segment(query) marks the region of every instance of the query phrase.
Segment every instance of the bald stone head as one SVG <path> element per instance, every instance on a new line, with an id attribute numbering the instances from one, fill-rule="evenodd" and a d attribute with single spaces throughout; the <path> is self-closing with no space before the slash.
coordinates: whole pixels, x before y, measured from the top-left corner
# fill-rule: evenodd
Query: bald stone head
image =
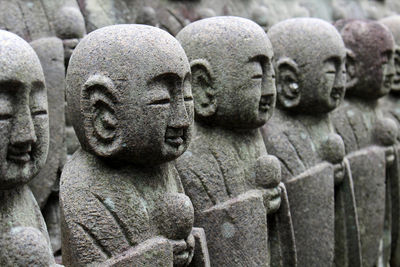
<path id="1" fill-rule="evenodd" d="M 394 15 L 396 16 L 392 16 L 385 18 L 381 19 L 379 22 L 380 22 L 386 26 L 391 32 L 395 41 L 394 66 L 395 68 L 395 73 L 393 78 L 392 83 L 391 89 L 393 93 L 400 93 L 400 16 L 398 15 Z"/>
<path id="2" fill-rule="evenodd" d="M 394 41 L 391 33 L 385 26 L 375 21 L 363 20 L 350 20 L 343 22 L 340 21 L 336 23 L 340 25 L 339 29 L 347 50 L 346 66 L 347 70 L 347 90 L 346 95 L 353 96 L 365 99 L 377 99 L 385 95 L 390 91 L 391 83 L 394 73 L 393 53 L 394 51 Z"/>
<path id="3" fill-rule="evenodd" d="M 269 40 L 263 29 L 255 23 L 247 19 L 236 17 L 214 17 L 197 21 L 188 25 L 180 31 L 176 37 L 184 48 L 190 62 L 192 73 L 192 89 L 194 98 L 195 114 L 196 120 L 211 125 L 216 125 L 227 128 L 250 129 L 262 126 L 272 114 L 275 104 L 275 96 L 274 71 L 272 67 L 273 51 Z"/>
<path id="4" fill-rule="evenodd" d="M 47 96 L 42 68 L 39 60 L 34 51 L 28 43 L 16 35 L 6 31 L 0 30 L 0 189 L 8 189 L 26 183 L 35 176 L 44 164 L 46 160 L 49 142 L 47 103 Z"/>
<path id="5" fill-rule="evenodd" d="M 70 58 L 74 49 L 82 38 L 86 35 L 85 21 L 82 14 L 78 8 L 67 6 L 63 6 L 58 12 L 55 19 L 54 24 L 55 32 L 58 37 L 63 40 L 65 65 L 67 67 L 69 63 Z"/>
<path id="6" fill-rule="evenodd" d="M 97 30 L 86 36 L 79 44 L 72 55 L 67 74 L 67 95 L 68 109 L 75 131 L 83 149 L 97 156 L 109 158 L 123 162 L 128 162 L 141 165 L 150 165 L 165 162 L 176 158 L 182 154 L 186 149 L 190 140 L 190 128 L 193 118 L 193 106 L 190 83 L 190 66 L 183 50 L 178 41 L 166 32 L 151 26 L 139 25 L 114 25 Z"/>
<path id="7" fill-rule="evenodd" d="M 344 96 L 345 90 L 345 48 L 340 35 L 334 27 L 323 20 L 311 18 L 297 18 L 286 20 L 272 26 L 268 33 L 275 53 L 275 66 L 277 74 L 277 82 L 278 106 L 283 109 L 300 113 L 325 113 L 331 111 L 339 105 Z"/>

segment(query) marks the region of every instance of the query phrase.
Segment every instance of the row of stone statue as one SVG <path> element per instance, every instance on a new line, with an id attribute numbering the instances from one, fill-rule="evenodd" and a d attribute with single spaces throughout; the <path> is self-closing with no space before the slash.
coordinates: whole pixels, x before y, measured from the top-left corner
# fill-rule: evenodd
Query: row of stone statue
<path id="1" fill-rule="evenodd" d="M 60 184 L 63 264 L 67 266 L 103 265 L 112 266 L 387 266 L 400 266 L 400 149 L 398 133 L 400 118 L 400 71 L 396 43 L 400 45 L 400 17 L 390 17 L 379 22 L 360 20 L 337 21 L 334 26 L 321 20 L 308 18 L 289 19 L 272 26 L 267 35 L 259 25 L 247 19 L 235 17 L 214 17 L 191 23 L 182 29 L 175 38 L 159 28 L 141 25 L 118 25 L 102 28 L 87 35 L 75 49 L 69 62 L 66 81 L 68 114 L 81 146 L 63 168 Z M 27 184 L 45 164 L 49 143 L 49 120 L 46 85 L 41 64 L 34 50 L 47 49 L 45 44 L 34 45 L 7 31 L 0 31 L 0 123 L 1 217 L 0 266 L 44 266 L 55 265 L 45 224 L 39 208 Z"/>

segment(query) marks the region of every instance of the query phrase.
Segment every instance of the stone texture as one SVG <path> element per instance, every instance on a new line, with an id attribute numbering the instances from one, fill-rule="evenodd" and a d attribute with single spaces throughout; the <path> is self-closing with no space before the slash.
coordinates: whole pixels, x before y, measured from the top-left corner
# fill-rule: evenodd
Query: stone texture
<path id="1" fill-rule="evenodd" d="M 189 198 L 185 195 L 177 172 L 172 162 L 185 151 L 191 139 L 191 124 L 193 120 L 193 104 L 190 86 L 190 67 L 182 47 L 173 37 L 166 32 L 150 26 L 138 25 L 116 25 L 97 30 L 85 37 L 76 48 L 70 60 L 67 75 L 67 99 L 70 118 L 82 146 L 65 166 L 61 178 L 60 197 L 62 228 L 63 262 L 68 266 L 102 263 L 106 265 L 127 266 L 137 261 L 145 265 L 186 266 L 192 260 L 195 242 L 204 250 L 205 245 L 191 235 L 194 217 L 192 205 Z"/>
<path id="2" fill-rule="evenodd" d="M 354 187 L 360 230 L 363 266 L 376 266 L 379 256 L 379 248 L 384 233 L 386 181 L 387 170 L 393 163 L 394 158 L 392 145 L 395 141 L 397 131 L 395 123 L 382 115 L 381 111 L 377 107 L 378 99 L 388 94 L 394 74 L 393 59 L 394 45 L 393 38 L 387 28 L 376 22 L 364 20 L 349 20 L 347 21 L 340 21 L 336 24 L 342 36 L 347 49 L 347 89 L 345 101 L 338 109 L 334 111 L 332 116 L 335 128 L 344 141 L 346 152 L 354 182 Z"/>
<path id="3" fill-rule="evenodd" d="M 207 237 L 211 266 L 296 266 L 296 257 L 291 220 L 286 201 L 280 200 L 286 198 L 286 192 L 280 181 L 280 167 L 277 159 L 267 154 L 259 129 L 271 117 L 275 103 L 274 71 L 271 60 L 273 56 L 271 44 L 263 29 L 253 22 L 246 19 L 235 17 L 215 17 L 198 21 L 188 25 L 177 35 L 190 61 L 192 73 L 192 88 L 195 112 L 195 137 L 188 150 L 177 161 L 176 165 L 180 174 L 184 188 L 194 205 L 195 226 L 203 227 Z M 282 212 L 276 211 L 281 208 Z"/>
<path id="4" fill-rule="evenodd" d="M 34 179 L 30 184 L 30 186 L 40 207 L 43 208 L 46 204 L 47 200 L 51 193 L 53 188 L 58 181 L 60 169 L 61 154 L 65 153 L 64 144 L 64 130 L 65 126 L 64 107 L 65 98 L 64 83 L 65 76 L 63 43 L 59 38 L 53 37 L 37 39 L 30 43 L 40 59 L 45 76 L 47 91 L 49 102 L 49 112 L 50 142 L 48 157 L 44 167 L 38 175 L 38 179 Z"/>
<path id="5" fill-rule="evenodd" d="M 58 187 L 61 170 L 66 160 L 65 119 L 64 115 L 65 81 L 65 68 L 74 47 L 85 32 L 83 17 L 75 0 L 61 0 L 57 1 L 47 0 L 1 0 L 0 4 L 2 8 L 0 12 L 0 29 L 5 29 L 17 34 L 29 42 L 38 55 L 42 65 L 48 91 L 49 107 L 50 141 L 49 154 L 45 165 L 35 180 L 29 184 L 42 211 L 58 211 L 57 202 L 47 202 L 51 194 L 53 199 L 58 199 Z M 49 222 L 48 228 L 55 227 L 48 232 L 52 233 L 60 233 L 60 223 Z M 60 244 L 60 235 L 50 235 L 53 244 Z M 68 140 L 74 140 L 73 131 L 70 130 L 68 136 L 73 136 Z M 45 214 L 45 218 L 58 218 L 55 216 Z M 53 247 L 54 252 L 60 251 L 60 246 Z M 57 205 L 53 207 L 46 207 L 51 205 Z"/>
<path id="6" fill-rule="evenodd" d="M 45 164 L 49 143 L 49 128 L 46 90 L 43 72 L 38 58 L 33 49 L 24 40 L 12 33 L 0 30 L 0 140 L 1 144 L 0 163 L 0 177 L 2 181 L 0 189 L 0 210 L 1 216 L 0 227 L 1 231 L 0 252 L 0 265 L 5 266 L 54 266 L 55 264 L 51 251 L 49 238 L 45 224 L 39 208 L 27 184 L 40 170 Z"/>
<path id="7" fill-rule="evenodd" d="M 335 240 L 335 213 L 341 214 L 345 212 L 344 208 L 335 211 L 335 192 L 341 188 L 345 170 L 343 140 L 334 132 L 329 113 L 339 106 L 344 96 L 345 74 L 345 48 L 342 40 L 336 29 L 328 23 L 318 19 L 299 18 L 286 20 L 271 27 L 268 33 L 271 40 L 275 55 L 275 68 L 277 75 L 277 108 L 275 114 L 268 123 L 263 126 L 262 132 L 267 150 L 279 159 L 282 170 L 282 179 L 287 188 L 289 203 L 293 220 L 299 266 L 330 266 L 334 264 L 335 242 L 346 246 L 346 234 Z M 357 228 L 356 221 L 346 222 L 343 215 L 341 222 L 345 225 L 350 222 L 349 228 L 355 231 L 353 243 L 357 244 Z M 350 200 L 347 204 L 354 208 L 354 191 L 348 190 L 350 196 L 345 200 Z M 336 258 L 349 258 L 348 252 L 344 250 L 340 253 L 336 251 Z M 356 257 L 352 255 L 353 263 L 349 266 L 356 266 Z"/>
<path id="8" fill-rule="evenodd" d="M 399 142 L 400 134 L 398 134 L 395 146 L 394 145 L 395 159 L 394 164 L 389 167 L 387 176 L 389 179 L 389 189 L 387 195 L 387 197 L 390 201 L 386 209 L 390 215 L 387 221 L 386 225 L 389 225 L 389 231 L 386 231 L 386 236 L 389 236 L 384 248 L 383 262 L 390 262 L 390 266 L 400 266 L 400 216 L 399 212 L 400 208 L 400 177 L 399 173 L 400 169 L 399 151 L 400 149 Z M 389 28 L 395 40 L 394 61 L 394 65 L 395 71 L 389 94 L 379 100 L 379 108 L 383 111 L 385 115 L 391 118 L 397 125 L 397 129 L 400 130 L 400 106 L 399 102 L 400 82 L 400 52 L 399 48 L 400 40 L 400 16 L 390 16 L 379 21 Z"/>

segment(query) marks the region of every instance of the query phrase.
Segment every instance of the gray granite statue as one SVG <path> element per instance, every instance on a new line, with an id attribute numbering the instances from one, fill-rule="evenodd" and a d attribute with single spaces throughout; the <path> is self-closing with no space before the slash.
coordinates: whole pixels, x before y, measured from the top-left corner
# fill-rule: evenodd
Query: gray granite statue
<path id="1" fill-rule="evenodd" d="M 71 51 L 78 41 L 78 38 L 82 38 L 85 32 L 85 25 L 76 0 L 0 0 L 0 29 L 6 29 L 29 41 L 40 59 L 45 77 L 49 104 L 49 117 L 50 139 L 49 152 L 45 166 L 41 170 L 36 179 L 30 182 L 30 186 L 36 199 L 43 212 L 51 240 L 53 251 L 58 254 L 61 248 L 61 241 L 59 220 L 58 193 L 59 176 L 66 159 L 65 124 L 65 70 Z M 74 141 L 71 131 L 68 131 L 69 140 Z M 66 142 L 70 144 L 74 142 Z"/>
<path id="2" fill-rule="evenodd" d="M 191 23 L 178 33 L 177 38 L 184 48 L 190 62 L 192 73 L 192 90 L 194 99 L 195 119 L 195 136 L 188 150 L 177 161 L 177 167 L 186 193 L 190 198 L 194 207 L 195 221 L 193 225 L 204 228 L 207 238 L 211 264 L 215 266 L 296 266 L 296 257 L 292 225 L 284 186 L 280 181 L 280 167 L 277 159 L 267 154 L 259 129 L 271 116 L 274 109 L 276 93 L 272 63 L 273 51 L 269 40 L 263 29 L 252 21 L 237 17 L 214 17 Z"/>
<path id="3" fill-rule="evenodd" d="M 378 99 L 389 93 L 394 72 L 393 63 L 394 42 L 390 31 L 380 23 L 366 20 L 337 21 L 336 25 L 341 34 L 347 49 L 346 67 L 347 71 L 346 97 L 344 102 L 332 115 L 334 125 L 337 132 L 343 139 L 345 147 L 346 157 L 349 162 L 354 184 L 355 200 L 357 204 L 357 211 L 360 230 L 360 236 L 363 266 L 374 266 L 378 263 L 379 253 L 384 231 L 385 211 L 385 204 L 386 186 L 386 178 L 389 167 L 393 164 L 394 158 L 393 146 L 398 132 L 395 122 L 387 117 L 383 116 L 381 111 L 378 107 Z"/>
<path id="4" fill-rule="evenodd" d="M 268 33 L 275 53 L 275 68 L 277 75 L 277 109 L 271 120 L 261 130 L 268 151 L 280 160 L 282 171 L 282 179 L 287 188 L 294 229 L 299 266 L 333 266 L 335 253 L 341 261 L 334 260 L 337 266 L 360 266 L 360 257 L 348 257 L 347 251 L 335 251 L 336 246 L 345 250 L 348 244 L 356 250 L 359 242 L 355 218 L 344 221 L 345 209 L 340 207 L 335 208 L 335 183 L 339 188 L 343 180 L 346 192 L 343 197 L 353 196 L 351 189 L 351 174 L 346 172 L 346 165 L 344 161 L 344 141 L 335 133 L 329 113 L 340 105 L 345 93 L 345 48 L 340 35 L 332 25 L 319 19 L 307 18 L 288 19 L 271 27 Z M 338 235 L 335 231 L 336 215 L 343 227 L 349 226 L 354 228 L 354 235 L 350 239 L 347 234 Z M 354 203 L 350 201 L 354 210 L 346 211 L 355 213 Z M 342 261 L 346 259 L 351 260 L 347 265 Z"/>
<path id="5" fill-rule="evenodd" d="M 68 266 L 80 266 L 88 264 L 101 264 L 108 266 L 186 266 L 191 262 L 195 243 L 200 256 L 198 266 L 208 266 L 207 250 L 202 229 L 192 229 L 194 219 L 193 208 L 189 198 L 185 195 L 177 172 L 172 161 L 181 155 L 187 148 L 191 138 L 191 126 L 193 119 L 193 102 L 190 84 L 190 67 L 184 52 L 178 41 L 166 32 L 151 26 L 137 25 L 115 25 L 96 30 L 85 37 L 76 48 L 70 60 L 67 75 L 67 98 L 69 115 L 82 147 L 73 156 L 65 166 L 61 177 L 60 198 L 62 225 L 62 246 L 63 263 Z"/>
<path id="6" fill-rule="evenodd" d="M 384 251 L 383 258 L 384 263 L 390 262 L 390 266 L 400 266 L 400 195 L 400 147 L 399 143 L 400 139 L 400 134 L 398 134 L 396 143 L 394 150 L 396 159 L 393 165 L 388 170 L 387 177 L 391 178 L 387 183 L 389 186 L 387 192 L 387 199 L 390 199 L 386 209 L 390 215 L 386 224 L 390 230 L 388 234 L 385 235 L 387 241 L 384 248 L 389 252 Z M 397 129 L 400 129 L 400 52 L 399 48 L 400 42 L 400 16 L 392 16 L 379 20 L 391 31 L 395 41 L 394 60 L 394 65 L 395 71 L 389 94 L 379 100 L 379 106 L 385 114 L 395 121 L 397 125 Z"/>
<path id="7" fill-rule="evenodd" d="M 15 34 L 0 29 L 0 140 L 1 144 L 0 163 L 0 177 L 1 181 L 0 192 L 0 211 L 1 215 L 0 226 L 1 230 L 0 243 L 0 266 L 54 266 L 55 262 L 53 258 L 46 226 L 37 203 L 27 183 L 34 177 L 45 164 L 49 142 L 49 127 L 47 109 L 47 98 L 44 77 L 40 62 L 32 47 L 26 42 Z"/>
<path id="8" fill-rule="evenodd" d="M 82 38 L 86 35 L 85 22 L 82 14 L 77 8 L 68 6 L 63 6 L 58 12 L 54 25 L 56 36 L 63 41 L 64 49 L 64 59 L 65 69 L 69 68 L 68 67 L 69 61 L 73 51 Z M 65 118 L 66 125 L 65 128 L 65 144 L 67 152 L 67 159 L 69 159 L 72 155 L 80 146 L 79 142 L 74 131 L 71 121 L 68 117 L 68 113 L 66 111 Z"/>

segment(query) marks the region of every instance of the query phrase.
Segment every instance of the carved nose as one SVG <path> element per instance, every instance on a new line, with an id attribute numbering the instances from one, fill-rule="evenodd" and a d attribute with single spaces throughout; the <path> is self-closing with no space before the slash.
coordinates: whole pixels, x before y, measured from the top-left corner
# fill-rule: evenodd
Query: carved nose
<path id="1" fill-rule="evenodd" d="M 21 147 L 33 144 L 37 141 L 37 136 L 36 136 L 34 127 L 32 119 L 29 110 L 27 110 L 19 114 L 17 114 L 15 119 L 14 120 L 14 124 L 11 133 L 10 142 L 12 146 Z"/>
<path id="2" fill-rule="evenodd" d="M 182 99 L 180 99 L 175 107 L 172 106 L 171 118 L 170 119 L 169 127 L 179 129 L 179 128 L 186 129 L 189 127 L 190 123 L 189 117 L 182 98 Z"/>
<path id="3" fill-rule="evenodd" d="M 388 68 L 388 74 L 386 75 L 390 76 L 394 76 L 396 72 L 395 65 L 395 61 L 393 56 L 389 62 L 388 66 L 389 70 Z"/>

